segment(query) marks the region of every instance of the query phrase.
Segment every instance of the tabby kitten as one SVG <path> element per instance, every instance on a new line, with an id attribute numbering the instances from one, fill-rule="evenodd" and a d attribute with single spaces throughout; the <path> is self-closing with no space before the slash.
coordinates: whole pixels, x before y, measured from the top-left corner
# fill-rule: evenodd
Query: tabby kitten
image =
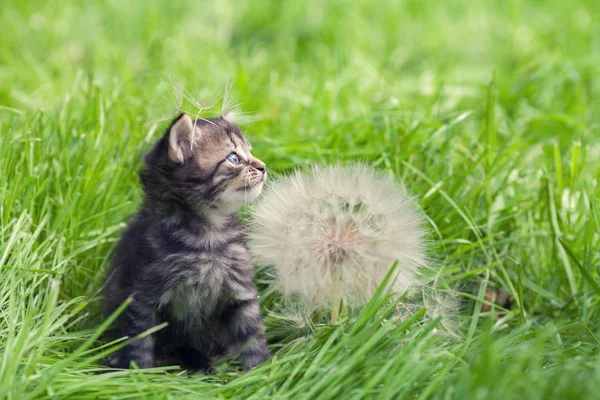
<path id="1" fill-rule="evenodd" d="M 184 365 L 198 369 L 208 369 L 216 359 L 239 355 L 245 370 L 254 367 L 270 357 L 265 341 L 256 288 L 253 283 L 253 270 L 242 227 L 236 212 L 240 206 L 256 198 L 260 193 L 267 175 L 265 164 L 251 154 L 251 147 L 239 128 L 222 117 L 195 120 L 183 113 L 171 123 L 165 134 L 147 155 L 140 175 L 145 195 L 141 208 L 121 238 L 104 290 L 106 312 L 111 313 L 131 295 L 134 300 L 117 319 L 117 336 L 133 337 L 165 321 L 168 327 L 125 346 L 107 362 L 111 367 L 128 368 L 132 360 L 141 368 L 153 367 L 159 359 L 176 359 Z"/>

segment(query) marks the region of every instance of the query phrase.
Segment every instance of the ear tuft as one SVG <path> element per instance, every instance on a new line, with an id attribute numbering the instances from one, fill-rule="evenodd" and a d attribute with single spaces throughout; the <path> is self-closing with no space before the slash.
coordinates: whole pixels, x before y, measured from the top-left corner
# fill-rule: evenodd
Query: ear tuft
<path id="1" fill-rule="evenodd" d="M 191 118 L 188 114 L 182 114 L 174 120 L 168 130 L 168 153 L 170 158 L 174 161 L 180 164 L 184 163 L 186 156 L 190 154 L 193 145 L 194 133 L 194 124 Z"/>
<path id="2" fill-rule="evenodd" d="M 224 120 L 232 124 L 235 124 L 236 122 L 236 116 L 237 116 L 234 110 L 227 110 L 223 112 L 221 116 Z"/>

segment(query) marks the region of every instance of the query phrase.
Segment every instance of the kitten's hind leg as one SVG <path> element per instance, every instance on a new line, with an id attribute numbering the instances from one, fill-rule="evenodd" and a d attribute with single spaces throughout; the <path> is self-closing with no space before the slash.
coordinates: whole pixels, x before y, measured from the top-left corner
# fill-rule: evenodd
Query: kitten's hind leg
<path id="1" fill-rule="evenodd" d="M 127 345 L 121 349 L 107 360 L 108 367 L 128 369 L 132 361 L 136 363 L 139 368 L 150 368 L 154 366 L 154 355 L 155 339 L 152 333 Z M 119 325 L 118 330 L 120 336 L 128 336 L 130 339 L 141 334 L 155 326 L 156 322 L 156 317 L 152 308 L 140 301 L 134 299 L 132 302 L 117 319 Z"/>

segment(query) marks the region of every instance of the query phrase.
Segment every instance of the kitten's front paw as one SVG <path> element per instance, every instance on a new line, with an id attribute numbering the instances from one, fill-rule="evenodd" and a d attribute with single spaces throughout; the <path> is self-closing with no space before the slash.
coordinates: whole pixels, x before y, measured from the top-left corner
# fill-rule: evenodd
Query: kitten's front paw
<path id="1" fill-rule="evenodd" d="M 255 353 L 244 357 L 243 362 L 243 367 L 244 371 L 248 371 L 261 364 L 271 358 L 270 352 L 266 351 L 267 352 Z"/>
<path id="2" fill-rule="evenodd" d="M 120 358 L 118 354 L 113 354 L 101 360 L 101 364 L 106 367 L 111 368 L 120 368 L 116 366 L 120 364 Z"/>
<path id="3" fill-rule="evenodd" d="M 104 364 L 108 367 L 110 368 L 119 369 L 128 369 L 130 365 L 130 364 L 129 360 L 127 360 L 123 359 L 120 355 L 115 355 L 106 359 Z"/>
<path id="4" fill-rule="evenodd" d="M 152 355 L 146 354 L 141 357 L 134 358 L 120 352 L 110 356 L 105 359 L 104 364 L 108 367 L 118 369 L 129 369 L 131 365 L 131 362 L 135 362 L 138 368 L 142 369 L 149 368 L 153 367 L 154 361 Z"/>

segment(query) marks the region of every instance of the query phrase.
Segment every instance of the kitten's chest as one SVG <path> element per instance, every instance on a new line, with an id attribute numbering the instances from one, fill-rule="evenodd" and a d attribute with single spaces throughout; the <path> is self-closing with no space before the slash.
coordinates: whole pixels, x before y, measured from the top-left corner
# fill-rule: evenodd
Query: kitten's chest
<path id="1" fill-rule="evenodd" d="M 168 313 L 176 320 L 181 321 L 206 319 L 207 317 L 215 314 L 221 301 L 226 297 L 222 287 L 218 294 L 214 292 L 210 293 L 207 291 L 205 286 L 190 283 L 180 286 L 173 294 L 171 300 L 168 305 Z"/>
<path id="2" fill-rule="evenodd" d="M 224 248 L 219 252 L 212 253 L 208 258 L 205 254 L 198 258 L 197 262 L 193 263 L 184 282 L 177 286 L 171 295 L 168 307 L 170 314 L 178 320 L 193 320 L 206 319 L 218 313 L 219 309 L 223 308 L 231 299 L 237 297 L 242 289 L 240 281 L 247 280 L 251 273 L 251 265 L 250 256 L 245 247 L 238 244 L 232 244 Z"/>

